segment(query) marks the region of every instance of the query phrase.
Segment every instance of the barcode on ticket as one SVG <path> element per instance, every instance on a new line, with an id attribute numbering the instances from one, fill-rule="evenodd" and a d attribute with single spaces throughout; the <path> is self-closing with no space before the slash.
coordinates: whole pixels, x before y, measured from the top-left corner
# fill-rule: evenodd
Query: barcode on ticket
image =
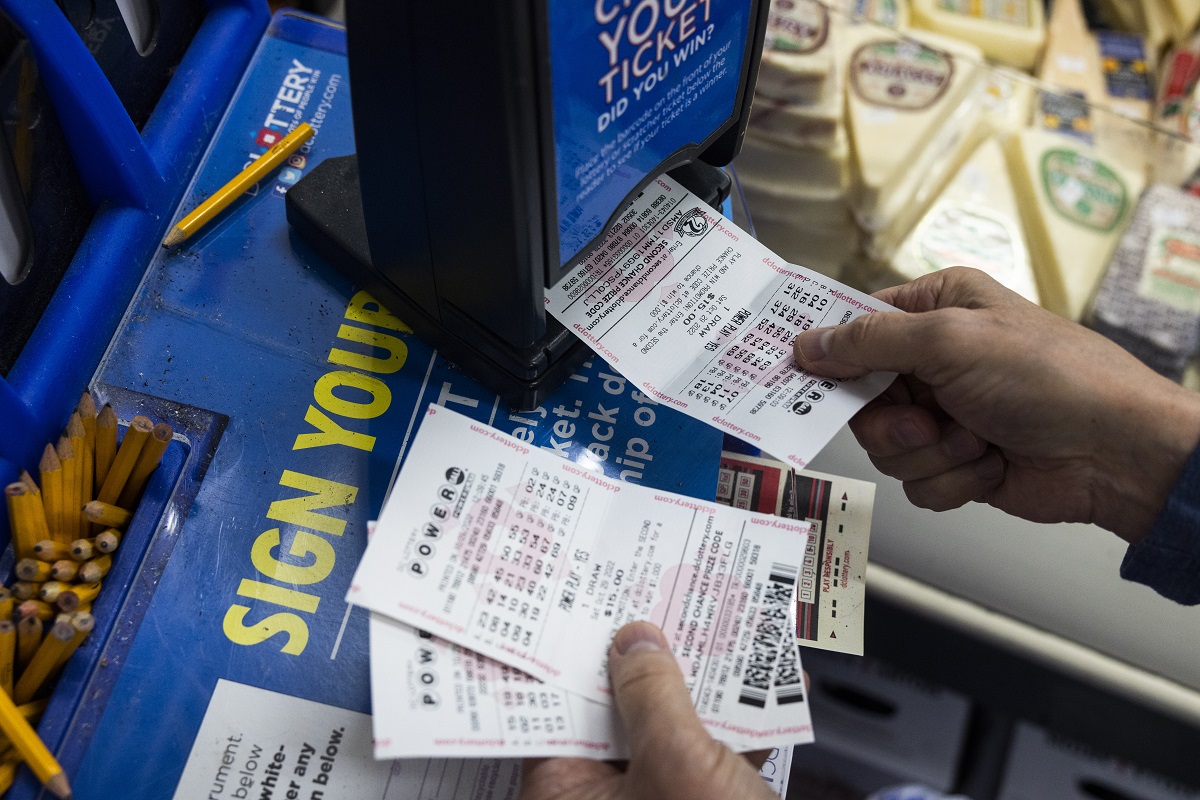
<path id="1" fill-rule="evenodd" d="M 796 566 L 773 562 L 752 638 L 752 649 L 738 703 L 765 708 L 782 641 L 787 637 L 788 645 L 793 645 L 789 622 L 789 610 L 793 601 L 798 571 Z"/>
<path id="2" fill-rule="evenodd" d="M 805 696 L 798 646 L 793 642 L 789 641 L 782 647 L 774 678 L 774 686 L 776 701 L 781 705 L 804 702 Z"/>

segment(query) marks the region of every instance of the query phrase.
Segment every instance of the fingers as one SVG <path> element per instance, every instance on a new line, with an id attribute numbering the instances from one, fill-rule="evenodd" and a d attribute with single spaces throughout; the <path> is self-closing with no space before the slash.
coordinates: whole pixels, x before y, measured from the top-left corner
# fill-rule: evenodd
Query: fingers
<path id="1" fill-rule="evenodd" d="M 591 759 L 569 758 L 531 759 L 523 761 L 519 800 L 558 800 L 569 797 L 573 798 L 602 797 L 611 794 L 604 792 L 621 778 L 618 769 L 609 763 Z"/>
<path id="2" fill-rule="evenodd" d="M 860 316 L 848 324 L 802 332 L 794 341 L 794 356 L 798 366 L 815 374 L 842 378 L 860 376 L 873 371 L 887 371 L 916 375 L 927 382 L 934 383 L 922 370 L 934 366 L 951 366 L 959 361 L 970 362 L 974 357 L 970 345 L 979 338 L 970 322 L 974 309 L 1005 308 L 1029 303 L 978 270 L 956 267 L 939 271 L 903 285 L 879 292 L 878 298 L 908 313 L 878 312 Z"/>
<path id="3" fill-rule="evenodd" d="M 987 442 L 956 423 L 946 423 L 931 444 L 913 448 L 890 455 L 871 455 L 871 460 L 881 472 L 902 481 L 909 481 L 927 478 L 947 472 L 982 456 L 987 448 Z M 904 433 L 906 428 L 901 426 L 900 433 Z"/>
<path id="4" fill-rule="evenodd" d="M 864 407 L 851 419 L 849 426 L 859 443 L 868 454 L 874 457 L 890 457 L 910 453 L 936 444 L 942 433 L 940 424 L 927 409 L 910 403 L 895 403 L 881 398 Z"/>
<path id="5" fill-rule="evenodd" d="M 814 329 L 800 333 L 792 346 L 797 366 L 818 375 L 841 378 L 861 376 L 874 371 L 887 371 L 905 374 L 916 374 L 930 347 L 935 346 L 938 339 L 931 335 L 931 315 L 893 312 L 877 312 L 861 316 L 846 325 Z"/>
<path id="6" fill-rule="evenodd" d="M 629 736 L 631 754 L 634 760 L 655 750 L 654 757 L 670 761 L 662 747 L 690 747 L 696 740 L 711 740 L 698 718 L 678 666 L 660 630 L 651 623 L 637 622 L 625 626 L 616 633 L 609 655 L 609 670 L 617 706 Z"/>
<path id="7" fill-rule="evenodd" d="M 609 654 L 609 669 L 617 707 L 624 722 L 630 743 L 631 758 L 627 775 L 628 785 L 636 790 L 632 796 L 668 800 L 714 800 L 718 798 L 767 798 L 773 795 L 747 761 L 710 737 L 699 721 L 678 666 L 659 629 L 650 623 L 636 622 L 625 626 L 618 631 Z"/>
<path id="8" fill-rule="evenodd" d="M 978 458 L 954 468 L 933 476 L 917 480 L 904 481 L 903 487 L 910 502 L 917 506 L 935 511 L 943 511 L 953 509 L 980 498 L 1000 486 L 1004 481 L 1006 465 L 1002 455 L 994 447 L 989 449 Z"/>

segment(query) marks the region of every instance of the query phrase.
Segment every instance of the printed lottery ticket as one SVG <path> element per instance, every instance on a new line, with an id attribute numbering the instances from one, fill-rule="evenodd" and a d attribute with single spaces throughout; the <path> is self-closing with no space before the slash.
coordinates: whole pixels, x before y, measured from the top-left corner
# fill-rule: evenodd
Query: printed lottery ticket
<path id="1" fill-rule="evenodd" d="M 815 532 L 805 549 L 797 591 L 797 639 L 806 646 L 858 655 L 863 653 L 865 572 L 875 489 L 874 483 L 810 471 L 794 471 L 782 462 L 724 451 L 718 479 L 717 500 L 737 507 L 768 512 L 811 522 Z"/>
<path id="2" fill-rule="evenodd" d="M 373 612 L 370 622 L 370 653 L 375 757 L 379 759 L 423 757 L 484 757 L 502 752 L 507 756 L 574 756 L 622 760 L 629 756 L 624 730 L 615 706 L 593 702 L 533 678 L 513 668 Z M 796 720 L 796 713 L 787 707 L 807 701 L 799 653 L 793 637 L 794 617 L 782 628 L 778 662 L 741 687 L 738 702 L 764 709 L 764 717 Z M 738 752 L 764 748 L 769 742 L 746 742 L 716 726 L 712 734 Z M 790 745 L 794 738 L 784 735 L 782 745 Z"/>
<path id="3" fill-rule="evenodd" d="M 855 381 L 820 378 L 795 367 L 791 344 L 798 333 L 809 328 L 845 324 L 862 314 L 894 308 L 822 275 L 784 261 L 666 175 L 650 185 L 624 213 L 601 245 L 546 295 L 547 310 L 653 398 L 737 436 L 802 469 L 854 413 L 891 383 L 894 373 L 873 373 Z"/>
<path id="4" fill-rule="evenodd" d="M 771 680 L 790 617 L 800 562 L 812 525 L 707 503 L 630 484 L 619 484 L 444 408 L 431 405 L 351 585 L 346 600 L 513 667 L 554 686 L 604 704 L 611 704 L 606 657 L 613 634 L 625 622 L 648 619 L 662 628 L 680 665 L 702 722 L 723 740 L 745 743 L 812 740 L 808 710 L 777 705 L 778 713 L 743 699 L 743 689 Z"/>

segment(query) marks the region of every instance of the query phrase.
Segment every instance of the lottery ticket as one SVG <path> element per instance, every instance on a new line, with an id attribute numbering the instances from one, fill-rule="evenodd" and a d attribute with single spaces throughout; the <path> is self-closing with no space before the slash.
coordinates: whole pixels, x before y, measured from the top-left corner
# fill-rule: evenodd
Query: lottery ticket
<path id="1" fill-rule="evenodd" d="M 579 757 L 623 759 L 629 756 L 625 733 L 615 706 L 594 702 L 546 683 L 499 662 L 375 613 L 370 620 L 370 654 L 375 758 L 381 759 L 423 757 L 483 757 L 500 753 L 510 757 Z M 738 702 L 764 709 L 763 717 L 794 721 L 797 715 L 786 706 L 806 701 L 799 658 L 792 635 L 793 624 L 780 626 L 779 656 L 773 670 L 760 669 L 758 675 L 748 675 L 739 692 Z M 713 724 L 711 734 L 737 751 L 759 750 L 776 743 L 743 738 Z M 784 734 L 779 741 L 788 746 L 796 737 Z"/>
<path id="2" fill-rule="evenodd" d="M 875 487 L 873 483 L 805 470 L 795 472 L 782 462 L 725 451 L 722 455 L 718 481 L 717 500 L 734 506 L 773 513 L 811 522 L 814 532 L 806 545 L 797 590 L 797 639 L 806 646 L 858 655 L 863 653 L 865 574 Z"/>
<path id="3" fill-rule="evenodd" d="M 818 273 L 789 264 L 667 176 L 651 184 L 621 216 L 607 237 L 576 270 L 546 292 L 547 310 L 653 398 L 745 440 L 795 467 L 804 467 L 854 413 L 891 383 L 894 373 L 874 373 L 853 381 L 817 377 L 795 367 L 791 344 L 798 333 L 811 328 L 844 324 L 865 313 L 896 309 Z"/>
<path id="4" fill-rule="evenodd" d="M 370 624 L 370 654 L 375 757 L 379 759 L 422 757 L 484 757 L 501 753 L 509 757 L 581 757 L 620 759 L 629 757 L 624 734 L 615 706 L 594 702 L 540 681 L 516 669 L 373 612 Z"/>
<path id="5" fill-rule="evenodd" d="M 613 635 L 626 621 L 649 620 L 662 627 L 682 670 L 702 722 L 728 742 L 811 740 L 811 725 L 806 708 L 765 715 L 761 706 L 740 701 L 741 688 L 764 668 L 770 674 L 777 661 L 811 524 L 734 509 L 629 484 L 614 483 L 584 465 L 563 460 L 446 409 L 431 405 L 347 594 L 347 600 L 515 668 L 549 684 L 603 704 L 612 704 L 605 656 Z"/>

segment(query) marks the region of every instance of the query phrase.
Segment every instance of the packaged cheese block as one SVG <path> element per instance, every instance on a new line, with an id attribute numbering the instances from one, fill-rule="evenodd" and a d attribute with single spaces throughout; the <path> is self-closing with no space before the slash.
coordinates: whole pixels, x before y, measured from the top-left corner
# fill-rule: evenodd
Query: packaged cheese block
<path id="1" fill-rule="evenodd" d="M 979 47 L 988 58 L 1027 71 L 1032 69 L 1044 44 L 1046 31 L 1042 0 L 912 0 L 912 27 L 932 31 L 967 41 Z"/>
<path id="2" fill-rule="evenodd" d="M 1073 139 L 1045 131 L 1030 129 L 1010 138 L 1006 145 L 1006 156 L 1031 254 L 1042 306 L 1070 319 L 1079 321 L 1087 307 L 1115 245 L 1128 222 L 1132 207 L 1144 181 L 1143 176 L 1107 159 L 1101 159 L 1095 149 Z"/>
<path id="3" fill-rule="evenodd" d="M 882 26 L 896 30 L 902 30 L 908 28 L 910 23 L 910 13 L 908 0 L 849 0 L 846 4 L 846 10 L 856 21 L 877 23 Z"/>
<path id="4" fill-rule="evenodd" d="M 1139 34 L 1105 31 L 1097 31 L 1096 36 L 1106 93 L 1106 108 L 1097 109 L 1094 115 L 1094 126 L 1097 145 L 1102 152 L 1118 160 L 1129 168 L 1144 171 L 1147 166 L 1151 131 L 1148 126 L 1153 104 L 1153 93 L 1149 77 L 1149 68 L 1142 38 Z"/>
<path id="5" fill-rule="evenodd" d="M 906 177 L 924 149 L 975 85 L 981 70 L 979 48 L 925 32 L 914 32 L 910 38 L 861 26 L 847 30 L 847 118 L 852 137 L 856 178 L 855 208 L 869 214 L 885 203 L 887 193 Z"/>
<path id="6" fill-rule="evenodd" d="M 775 100 L 762 96 L 756 96 L 751 110 L 750 127 L 756 135 L 790 146 L 805 147 L 830 148 L 834 146 L 843 122 L 843 103 L 841 70 L 835 67 L 831 73 L 832 88 L 820 101 L 810 104 L 804 104 Z"/>
<path id="7" fill-rule="evenodd" d="M 812 196 L 844 191 L 849 181 L 849 149 L 845 133 L 840 131 L 832 148 L 827 149 L 806 147 L 802 148 L 788 147 L 750 133 L 744 138 L 743 146 L 735 164 L 743 184 L 794 192 L 794 194 Z"/>
<path id="8" fill-rule="evenodd" d="M 1172 13 L 1173 21 L 1173 41 L 1178 42 L 1181 35 L 1185 35 L 1195 29 L 1200 20 L 1200 0 L 1168 0 L 1168 5 Z"/>
<path id="9" fill-rule="evenodd" d="M 1188 35 L 1191 29 L 1177 31 L 1173 12 L 1167 0 L 1140 0 L 1142 12 L 1145 22 L 1145 38 L 1147 51 L 1156 58 L 1161 55 L 1164 49 L 1173 42 Z"/>
<path id="10" fill-rule="evenodd" d="M 760 96 L 789 103 L 814 103 L 837 91 L 830 84 L 835 65 L 835 43 L 840 20 L 835 19 L 821 0 L 774 0 L 771 4 L 756 90 Z"/>
<path id="11" fill-rule="evenodd" d="M 1117 342 L 1157 371 L 1179 381 L 1189 360 L 1200 346 L 1200 199 L 1174 186 L 1159 184 L 1148 189 L 1142 196 L 1130 224 L 1114 252 L 1094 301 L 1089 325 Z"/>
<path id="12" fill-rule="evenodd" d="M 1083 93 L 1092 103 L 1104 97 L 1104 85 L 1096 44 L 1088 29 L 1079 0 L 1052 0 L 1050 16 L 1047 26 L 1045 51 L 1036 74 L 1038 78 L 1056 87 Z"/>
<path id="13" fill-rule="evenodd" d="M 1040 93 L 1035 121 L 1041 127 L 1077 137 L 1090 143 L 1092 136 L 1091 105 L 1106 98 L 1096 41 L 1089 32 L 1078 0 L 1053 0 L 1047 31 L 1046 47 L 1037 73 L 1039 78 L 1054 87 L 1054 91 Z"/>
<path id="14" fill-rule="evenodd" d="M 1157 100 L 1154 113 L 1154 123 L 1157 128 L 1170 133 L 1158 133 L 1153 136 L 1153 153 L 1150 159 L 1151 181 L 1178 185 L 1186 181 L 1200 164 L 1200 146 L 1186 140 L 1195 138 L 1200 129 L 1200 114 L 1196 110 L 1197 80 L 1200 76 L 1200 35 L 1188 42 L 1177 46 L 1164 59 L 1160 73 Z"/>
<path id="15" fill-rule="evenodd" d="M 1099 9 L 1106 27 L 1126 31 L 1145 31 L 1145 20 L 1138 0 L 1098 0 Z"/>
<path id="16" fill-rule="evenodd" d="M 836 279 L 841 276 L 844 263 L 856 252 L 857 242 L 856 237 L 829 233 L 816 233 L 799 228 L 786 222 L 765 220 L 755 220 L 755 230 L 760 242 L 790 262 L 804 266 Z"/>
<path id="17" fill-rule="evenodd" d="M 938 129 L 934 131 L 916 159 L 908 167 L 901 178 L 878 197 L 879 205 L 873 209 L 854 205 L 855 216 L 865 231 L 864 248 L 871 257 L 887 263 L 901 242 L 910 232 L 951 178 L 985 137 L 982 116 L 983 84 L 979 81 Z"/>
<path id="18" fill-rule="evenodd" d="M 984 93 L 982 99 L 983 120 L 985 125 L 985 136 L 998 134 L 1005 135 L 1022 129 L 1029 124 L 1034 93 L 1033 83 L 1029 77 L 1009 69 L 998 67 L 987 69 L 984 79 Z"/>
<path id="19" fill-rule="evenodd" d="M 979 268 L 1007 287 L 1036 303 L 1038 299 L 1037 287 L 1020 221 L 1019 211 L 1001 145 L 994 137 L 980 144 L 891 259 L 886 277 L 894 284 L 910 281 L 925 274 L 956 265 Z"/>

